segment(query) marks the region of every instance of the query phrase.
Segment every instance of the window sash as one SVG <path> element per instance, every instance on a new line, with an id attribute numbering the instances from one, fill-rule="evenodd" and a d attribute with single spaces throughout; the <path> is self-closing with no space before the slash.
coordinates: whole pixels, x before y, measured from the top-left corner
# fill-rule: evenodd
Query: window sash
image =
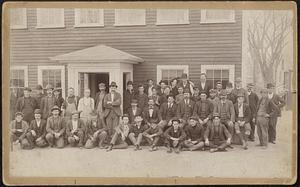
<path id="1" fill-rule="evenodd" d="M 158 83 L 165 78 L 163 74 L 167 74 L 168 83 L 171 83 L 169 82 L 172 78 L 176 78 L 177 77 L 172 77 L 174 76 L 175 75 L 178 75 L 176 76 L 181 77 L 182 73 L 186 73 L 188 75 L 189 72 L 188 71 L 189 66 L 187 65 L 157 65 L 157 83 Z M 175 74 L 172 76 L 172 74 L 170 77 L 170 75 L 172 72 Z M 176 74 L 174 72 L 176 71 Z"/>
<path id="2" fill-rule="evenodd" d="M 51 28 L 64 27 L 64 9 L 62 8 L 37 8 L 37 28 Z"/>
<path id="3" fill-rule="evenodd" d="M 27 28 L 27 9 L 25 8 L 11 8 L 10 11 L 10 28 L 13 29 L 23 29 Z"/>
<path id="4" fill-rule="evenodd" d="M 146 25 L 145 18 L 146 10 L 144 9 L 115 9 L 115 26 L 122 26 L 139 25 Z"/>
<path id="5" fill-rule="evenodd" d="M 207 75 L 207 79 L 208 83 L 212 85 L 214 89 L 216 85 L 217 80 L 222 82 L 222 87 L 225 88 L 225 86 L 229 81 L 229 71 L 231 70 L 227 69 L 206 69 Z M 212 72 L 209 72 L 210 71 Z"/>
<path id="6" fill-rule="evenodd" d="M 156 14 L 156 24 L 159 25 L 176 24 L 189 24 L 189 10 L 187 9 L 157 9 Z"/>
<path id="7" fill-rule="evenodd" d="M 89 27 L 104 26 L 104 14 L 103 9 L 75 9 L 75 27 Z"/>
<path id="8" fill-rule="evenodd" d="M 235 21 L 235 11 L 233 10 L 211 9 L 207 9 L 205 10 L 201 10 L 201 19 L 200 23 L 234 23 Z M 217 17 L 214 18 L 209 18 L 208 15 L 211 14 Z M 227 18 L 225 14 L 227 14 L 228 16 Z M 222 14 L 223 13 L 223 16 Z"/>

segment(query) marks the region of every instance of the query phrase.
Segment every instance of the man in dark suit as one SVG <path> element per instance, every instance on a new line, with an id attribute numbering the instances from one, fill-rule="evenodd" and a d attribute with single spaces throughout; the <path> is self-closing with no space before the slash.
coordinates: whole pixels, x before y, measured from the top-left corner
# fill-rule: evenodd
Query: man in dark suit
<path id="1" fill-rule="evenodd" d="M 133 87 L 133 83 L 132 81 L 128 81 L 127 83 L 127 87 L 123 94 L 123 112 L 125 113 L 128 109 L 129 108 L 131 107 L 131 102 L 135 95 L 135 93 Z"/>
<path id="2" fill-rule="evenodd" d="M 253 83 L 249 83 L 247 86 L 248 91 L 249 105 L 251 113 L 250 115 L 250 119 L 251 133 L 249 137 L 250 142 L 255 140 L 255 116 L 258 103 L 259 99 L 257 95 L 254 91 L 254 85 Z"/>
<path id="3" fill-rule="evenodd" d="M 201 73 L 200 76 L 200 82 L 198 86 L 200 92 L 204 91 L 208 97 L 209 94 L 209 90 L 211 89 L 211 85 L 208 84 L 206 80 L 207 79 L 207 75 L 205 73 Z"/>
<path id="4" fill-rule="evenodd" d="M 171 126 L 171 119 L 175 117 L 176 117 L 177 110 L 177 106 L 175 102 L 174 102 L 175 100 L 173 95 L 168 95 L 168 101 L 167 103 L 163 103 L 160 108 L 160 112 L 161 120 L 158 125 L 158 126 L 164 130 L 165 130 L 166 126 Z"/>
<path id="5" fill-rule="evenodd" d="M 164 94 L 164 90 L 165 88 L 168 84 L 169 83 L 165 80 L 161 80 L 159 83 L 159 88 L 157 90 L 157 95 L 162 96 L 160 95 Z"/>
<path id="6" fill-rule="evenodd" d="M 284 105 L 285 105 L 285 101 L 278 95 L 275 92 L 275 87 L 272 83 L 268 83 L 270 84 L 267 84 L 268 94 L 268 98 L 278 107 L 278 111 L 271 116 L 270 115 L 269 128 L 268 134 L 269 136 L 269 142 L 275 144 L 276 136 L 276 130 L 277 120 L 281 115 L 281 110 Z"/>
<path id="7" fill-rule="evenodd" d="M 136 98 L 137 102 L 137 106 L 141 109 L 142 109 L 146 107 L 148 102 L 148 97 L 144 92 L 144 86 L 141 84 L 139 84 L 138 87 L 138 92 L 134 97 L 135 100 Z"/>
<path id="8" fill-rule="evenodd" d="M 36 89 L 35 92 L 36 90 L 36 94 L 34 98 L 35 98 L 37 104 L 37 108 L 40 109 L 41 107 L 41 100 L 44 96 L 43 91 L 43 87 L 41 85 L 37 85 L 35 89 Z"/>
<path id="9" fill-rule="evenodd" d="M 113 135 L 114 129 L 118 126 L 119 122 L 119 119 L 121 115 L 121 107 L 122 99 L 120 93 L 116 92 L 117 86 L 116 82 L 111 82 L 110 86 L 110 93 L 107 94 L 104 98 L 104 116 L 108 130 L 108 135 L 111 136 Z"/>
<path id="10" fill-rule="evenodd" d="M 188 89 L 191 95 L 193 94 L 193 90 L 194 84 L 190 81 L 189 81 L 186 73 L 183 73 L 180 79 L 180 81 L 178 85 L 178 87 L 183 87 L 183 91 L 184 90 Z"/>
<path id="11" fill-rule="evenodd" d="M 198 117 L 198 118 L 199 123 L 203 126 L 204 130 L 210 124 L 210 120 L 211 120 L 214 108 L 213 102 L 212 104 L 209 100 L 207 100 L 206 92 L 204 91 L 202 91 L 200 96 L 201 98 L 201 100 L 196 103 L 194 108 L 193 115 Z"/>
<path id="12" fill-rule="evenodd" d="M 229 81 L 226 85 L 227 99 L 233 102 L 234 104 L 237 99 L 236 97 L 238 97 L 232 93 L 233 87 L 232 83 L 230 82 Z"/>
<path id="13" fill-rule="evenodd" d="M 56 104 L 56 100 L 53 94 L 53 88 L 54 90 L 53 86 L 48 84 L 46 87 L 47 95 L 42 98 L 41 101 L 41 108 L 40 108 L 42 111 L 42 118 L 46 120 L 47 120 L 48 117 L 51 116 L 51 110 Z"/>
<path id="14" fill-rule="evenodd" d="M 143 118 L 146 124 L 150 123 L 150 121 L 153 121 L 155 123 L 159 123 L 161 120 L 160 112 L 158 107 L 154 105 L 154 100 L 150 98 L 148 102 L 148 106 L 144 108 L 143 112 L 142 113 Z"/>
<path id="15" fill-rule="evenodd" d="M 142 114 L 142 109 L 138 107 L 137 108 L 138 102 L 136 99 L 133 99 L 131 102 L 131 106 L 132 107 L 128 108 L 127 113 L 129 116 L 129 122 L 130 124 L 134 123 L 134 120 L 136 116 L 141 116 Z"/>
<path id="16" fill-rule="evenodd" d="M 165 140 L 165 144 L 168 150 L 167 149 L 167 153 L 171 153 L 173 148 L 175 153 L 180 153 L 180 150 L 182 146 L 183 142 L 186 137 L 186 133 L 185 133 L 183 128 L 180 127 L 180 123 L 179 119 L 175 118 L 171 120 L 171 127 L 170 127 L 164 132 Z"/>
<path id="17" fill-rule="evenodd" d="M 44 147 L 47 145 L 45 137 L 46 135 L 46 120 L 42 119 L 41 118 L 42 113 L 40 109 L 36 109 L 34 112 L 34 117 L 35 119 L 31 121 L 28 132 L 27 131 L 26 137 L 31 147 L 37 146 L 38 147 Z"/>
<path id="18" fill-rule="evenodd" d="M 242 142 L 242 145 L 243 149 L 248 149 L 247 146 L 248 146 L 247 143 L 249 136 L 251 132 L 251 127 L 249 122 L 251 113 L 250 108 L 248 104 L 244 103 L 244 94 L 240 93 L 237 96 L 237 103 L 234 104 L 235 114 L 236 114 L 235 123 L 235 131 L 239 138 Z"/>
<path id="19" fill-rule="evenodd" d="M 200 91 L 198 86 L 196 86 L 192 89 L 194 89 L 194 92 L 191 98 L 195 103 L 201 100 L 200 95 Z"/>
<path id="20" fill-rule="evenodd" d="M 77 146 L 81 148 L 84 144 L 85 132 L 85 125 L 84 123 L 79 117 L 80 112 L 76 111 L 73 111 L 72 115 L 72 119 L 69 120 L 66 124 L 66 135 L 68 143 L 73 147 Z"/>
<path id="21" fill-rule="evenodd" d="M 181 122 L 182 128 L 187 124 L 188 120 L 193 114 L 194 109 L 195 105 L 195 102 L 190 99 L 190 94 L 189 90 L 184 90 L 184 97 L 182 101 L 177 105 L 177 118 L 179 118 Z"/>
<path id="22" fill-rule="evenodd" d="M 128 137 L 131 142 L 135 147 L 135 151 L 143 149 L 139 146 L 141 146 L 143 138 L 143 134 L 146 129 L 147 131 L 148 125 L 146 124 L 142 124 L 143 118 L 139 115 L 135 117 L 133 124 L 131 124 L 129 132 Z"/>
<path id="23" fill-rule="evenodd" d="M 97 113 L 98 117 L 98 118 L 97 122 L 100 123 L 101 126 L 105 126 L 106 125 L 105 122 L 103 114 L 104 110 L 104 106 L 103 108 L 104 103 L 104 99 L 106 95 L 107 94 L 105 90 L 106 90 L 106 87 L 104 83 L 100 83 L 98 84 L 99 88 L 100 91 L 96 93 L 96 95 L 94 99 L 95 103 L 95 109 Z"/>

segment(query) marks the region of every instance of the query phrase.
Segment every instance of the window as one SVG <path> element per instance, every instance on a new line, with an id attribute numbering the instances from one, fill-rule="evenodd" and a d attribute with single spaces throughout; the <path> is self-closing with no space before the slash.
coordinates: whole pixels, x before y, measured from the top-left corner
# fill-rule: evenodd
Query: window
<path id="1" fill-rule="evenodd" d="M 157 25 L 178 24 L 189 24 L 189 10 L 185 9 L 157 9 L 157 15 L 156 19 Z"/>
<path id="2" fill-rule="evenodd" d="M 37 28 L 55 28 L 64 27 L 64 9 L 62 8 L 38 8 L 37 11 Z"/>
<path id="3" fill-rule="evenodd" d="M 227 83 L 229 82 L 233 83 L 234 79 L 234 65 L 202 65 L 201 67 L 201 71 L 202 73 L 206 73 L 207 77 L 207 82 L 215 88 L 216 84 L 217 81 L 221 81 L 222 83 L 223 88 L 225 89 Z"/>
<path id="4" fill-rule="evenodd" d="M 65 70 L 64 66 L 39 66 L 38 69 L 38 84 L 42 85 L 44 88 L 49 84 L 50 84 L 55 88 L 56 88 L 60 89 L 63 97 L 65 96 Z"/>
<path id="5" fill-rule="evenodd" d="M 10 90 L 16 90 L 16 91 L 18 95 L 22 95 L 24 87 L 27 87 L 28 85 L 28 67 L 26 66 L 12 66 L 10 70 Z"/>
<path id="6" fill-rule="evenodd" d="M 10 28 L 13 29 L 23 29 L 27 28 L 27 17 L 26 8 L 14 8 L 10 9 Z"/>
<path id="7" fill-rule="evenodd" d="M 235 22 L 235 14 L 234 10 L 217 10 L 212 9 L 208 10 L 201 10 L 201 23 L 230 23 Z"/>
<path id="8" fill-rule="evenodd" d="M 103 9 L 75 9 L 75 27 L 91 27 L 100 26 L 104 26 L 104 24 Z"/>
<path id="9" fill-rule="evenodd" d="M 115 12 L 115 25 L 117 26 L 121 26 L 138 25 L 145 25 L 145 12 L 147 12 L 143 9 L 116 9 Z"/>
<path id="10" fill-rule="evenodd" d="M 157 68 L 157 83 L 158 83 L 162 80 L 167 80 L 168 82 L 169 85 L 170 83 L 170 81 L 174 78 L 182 77 L 180 76 L 184 73 L 188 74 L 188 65 L 158 65 Z"/>

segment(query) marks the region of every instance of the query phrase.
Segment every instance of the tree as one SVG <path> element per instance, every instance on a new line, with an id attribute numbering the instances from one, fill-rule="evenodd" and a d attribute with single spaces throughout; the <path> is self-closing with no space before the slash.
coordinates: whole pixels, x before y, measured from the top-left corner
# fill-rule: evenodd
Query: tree
<path id="1" fill-rule="evenodd" d="M 262 15 L 258 14 L 250 21 L 247 32 L 247 37 L 249 45 L 249 49 L 250 55 L 254 63 L 258 63 L 262 75 L 264 84 L 271 83 L 277 83 L 277 74 L 279 66 L 283 61 L 283 50 L 287 43 L 286 39 L 291 29 L 291 19 L 287 14 L 283 14 L 278 11 L 264 11 Z"/>

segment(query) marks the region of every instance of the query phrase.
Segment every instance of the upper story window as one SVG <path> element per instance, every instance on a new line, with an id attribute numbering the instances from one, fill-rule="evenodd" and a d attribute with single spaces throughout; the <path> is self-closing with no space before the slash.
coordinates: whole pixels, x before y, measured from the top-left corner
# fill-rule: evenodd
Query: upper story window
<path id="1" fill-rule="evenodd" d="M 26 8 L 11 8 L 10 11 L 10 28 L 13 29 L 22 29 L 27 28 L 27 17 Z"/>
<path id="2" fill-rule="evenodd" d="M 104 20 L 103 9 L 75 9 L 75 27 L 91 27 L 104 26 Z"/>
<path id="3" fill-rule="evenodd" d="M 157 9 L 157 13 L 156 22 L 157 25 L 177 24 L 189 24 L 189 10 L 185 9 Z"/>
<path id="4" fill-rule="evenodd" d="M 37 28 L 57 28 L 64 27 L 64 9 L 62 8 L 37 8 Z"/>
<path id="5" fill-rule="evenodd" d="M 231 23 L 235 22 L 235 14 L 234 10 L 227 10 L 217 9 L 219 10 L 211 9 L 207 9 L 205 10 L 201 10 L 201 23 Z"/>
<path id="6" fill-rule="evenodd" d="M 143 9 L 116 9 L 115 12 L 115 26 L 122 26 L 139 25 L 144 25 L 146 24 L 145 19 L 145 15 L 146 11 Z"/>

